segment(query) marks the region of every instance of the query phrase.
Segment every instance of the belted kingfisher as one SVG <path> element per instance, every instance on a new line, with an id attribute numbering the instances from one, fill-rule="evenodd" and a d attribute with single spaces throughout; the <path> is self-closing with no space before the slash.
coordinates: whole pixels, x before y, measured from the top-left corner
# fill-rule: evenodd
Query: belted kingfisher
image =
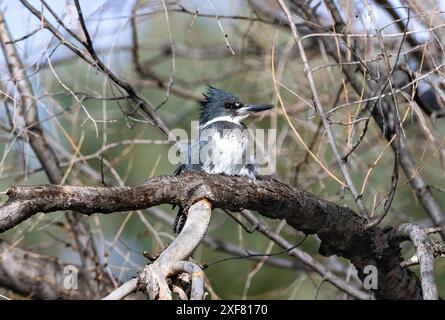
<path id="1" fill-rule="evenodd" d="M 240 122 L 251 114 L 271 109 L 274 105 L 266 104 L 243 104 L 236 94 L 209 86 L 206 94 L 203 94 L 204 99 L 200 101 L 200 114 L 198 135 L 198 139 L 187 146 L 186 150 L 182 151 L 185 161 L 175 170 L 175 175 L 179 175 L 182 171 L 202 171 L 212 174 L 223 174 L 230 175 L 247 176 L 254 180 L 257 173 L 257 166 L 253 155 L 249 154 L 250 147 L 248 130 L 245 124 Z M 180 210 L 176 219 L 174 227 L 175 232 L 179 232 L 185 222 L 186 215 Z"/>

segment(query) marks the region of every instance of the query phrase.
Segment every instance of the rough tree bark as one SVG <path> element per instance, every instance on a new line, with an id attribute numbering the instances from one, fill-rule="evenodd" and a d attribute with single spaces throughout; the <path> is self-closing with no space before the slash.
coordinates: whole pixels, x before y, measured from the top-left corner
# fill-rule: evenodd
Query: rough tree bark
<path id="1" fill-rule="evenodd" d="M 84 299 L 88 298 L 89 284 L 83 276 L 78 279 L 77 288 L 68 289 L 63 285 L 66 274 L 64 272 L 66 265 L 58 259 L 19 248 L 3 240 L 0 240 L 0 282 L 2 286 L 13 289 L 17 293 L 30 297 L 38 299 Z"/>
<path id="2" fill-rule="evenodd" d="M 200 200 L 207 199 L 214 208 L 222 208 L 234 211 L 246 209 L 254 210 L 269 218 L 276 219 L 285 219 L 290 226 L 307 234 L 317 234 L 321 241 L 319 252 L 324 256 L 337 255 L 347 258 L 356 266 L 360 279 L 365 277 L 363 270 L 368 265 L 374 265 L 378 268 L 379 287 L 375 292 L 376 298 L 389 299 L 422 299 L 421 283 L 414 272 L 400 266 L 402 259 L 400 255 L 400 241 L 393 241 L 392 231 L 378 228 L 366 229 L 366 220 L 360 217 L 352 210 L 322 199 L 301 189 L 289 186 L 268 177 L 252 182 L 249 178 L 186 172 L 178 176 L 166 176 L 153 178 L 140 185 L 121 187 L 79 187 L 46 185 L 26 187 L 21 185 L 7 189 L 8 201 L 0 207 L 0 232 L 8 230 L 38 212 L 50 212 L 58 210 L 75 210 L 86 214 L 103 213 L 141 209 L 165 203 L 180 205 L 187 209 Z"/>
<path id="3" fill-rule="evenodd" d="M 201 173 L 185 173 L 178 177 L 160 177 L 152 179 L 141 185 L 122 187 L 84 187 L 60 186 L 63 174 L 52 146 L 48 143 L 40 125 L 33 91 L 16 49 L 10 41 L 9 31 L 0 13 L 0 39 L 11 76 L 20 94 L 20 110 L 25 123 L 29 141 L 52 185 L 12 187 L 7 190 L 8 201 L 0 207 L 0 232 L 7 231 L 37 213 L 67 210 L 67 218 L 77 238 L 84 276 L 80 278 L 80 290 L 74 292 L 61 286 L 64 265 L 56 259 L 26 251 L 0 240 L 0 282 L 20 293 L 31 293 L 34 297 L 51 299 L 60 297 L 83 298 L 90 296 L 88 292 L 92 287 L 97 297 L 96 279 L 100 274 L 88 225 L 76 211 L 84 214 L 105 213 L 142 209 L 165 203 L 178 205 L 189 212 L 189 218 L 182 232 L 154 263 L 147 266 L 140 274 L 111 293 L 106 299 L 121 299 L 139 288 L 147 292 L 149 298 L 172 299 L 171 287 L 181 296 L 199 299 L 203 297 L 203 275 L 199 266 L 187 260 L 203 239 L 209 222 L 212 207 L 236 211 L 250 208 L 271 219 L 284 219 L 290 226 L 307 234 L 316 234 L 321 241 L 319 252 L 324 256 L 338 255 L 349 259 L 355 266 L 361 279 L 365 278 L 364 269 L 371 264 L 378 268 L 379 286 L 374 292 L 378 299 L 438 299 L 434 270 L 434 257 L 444 252 L 443 246 L 429 238 L 425 228 L 410 224 L 384 229 L 376 227 L 387 212 L 372 224 L 365 216 L 358 215 L 351 209 L 337 205 L 298 188 L 294 188 L 267 177 L 253 181 L 242 177 L 211 176 Z M 152 105 L 136 92 L 132 85 L 109 69 L 99 58 L 87 29 L 79 2 L 74 0 L 84 38 L 68 29 L 44 0 L 43 4 L 58 22 L 78 43 L 74 44 L 64 39 L 63 33 L 25 0 L 20 1 L 38 19 L 42 27 L 48 30 L 66 47 L 101 72 L 126 93 L 129 99 L 164 136 L 173 141 L 168 128 L 154 111 Z M 324 0 L 335 21 L 335 29 L 323 28 L 314 11 L 303 1 L 278 1 L 281 8 L 274 2 L 274 10 L 262 9 L 267 2 L 251 0 L 252 6 L 264 12 L 278 24 L 291 27 L 301 55 L 305 56 L 305 49 L 298 34 L 300 27 L 293 23 L 294 13 L 306 18 L 307 30 L 334 32 L 336 37 L 344 41 L 346 26 L 334 1 Z M 403 141 L 391 144 L 395 155 L 400 157 L 400 163 L 423 206 L 444 237 L 445 215 L 417 170 L 417 164 L 407 145 Z M 327 117 L 318 99 L 317 88 L 310 73 L 308 60 L 303 57 L 314 100 L 328 134 L 330 142 L 349 187 L 359 208 L 366 213 L 361 197 L 354 189 L 345 160 L 341 158 L 331 133 Z M 395 129 L 395 109 L 391 101 L 382 99 L 383 114 L 366 104 L 363 111 L 371 113 L 386 139 L 391 142 L 394 135 L 401 137 Z M 352 67 L 346 65 L 341 69 L 357 94 L 363 93 L 365 97 L 374 96 L 379 85 L 362 87 L 361 78 Z M 411 264 L 402 261 L 400 245 L 404 241 L 412 241 L 417 253 L 411 260 L 420 264 L 420 279 L 406 267 Z M 341 64 L 348 52 L 330 39 L 320 36 L 328 54 Z M 139 60 L 136 27 L 135 6 L 132 16 L 134 63 L 139 74 L 156 78 L 141 67 Z M 171 278 L 181 273 L 190 274 L 192 291 L 187 295 L 183 289 L 174 285 Z M 370 295 L 359 290 L 350 296 L 365 300 Z M 388 62 L 388 81 L 391 81 L 391 67 Z M 266 228 L 257 225 L 259 232 L 267 232 Z M 180 96 L 193 97 L 172 89 Z M 402 31 L 404 26 L 401 20 L 399 26 Z M 10 261 L 23 261 L 19 265 Z M 399 172 L 395 165 L 393 172 Z M 46 282 L 38 282 L 43 277 Z M 98 274 L 94 277 L 93 268 Z"/>

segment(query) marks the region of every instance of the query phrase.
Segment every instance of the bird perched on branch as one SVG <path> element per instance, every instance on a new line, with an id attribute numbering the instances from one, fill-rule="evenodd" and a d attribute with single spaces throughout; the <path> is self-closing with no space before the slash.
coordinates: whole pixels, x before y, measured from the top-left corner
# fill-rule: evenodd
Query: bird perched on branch
<path id="1" fill-rule="evenodd" d="M 182 153 L 184 158 L 183 163 L 175 170 L 175 175 L 179 175 L 182 171 L 202 171 L 212 174 L 221 174 L 243 176 L 247 176 L 254 180 L 257 174 L 257 166 L 253 154 L 250 154 L 251 148 L 249 141 L 249 135 L 247 127 L 242 121 L 250 115 L 256 113 L 271 109 L 274 105 L 266 104 L 245 104 L 241 102 L 239 97 L 233 93 L 225 91 L 209 86 L 207 93 L 204 94 L 204 99 L 200 101 L 200 112 L 198 138 L 186 147 Z M 186 215 L 180 207 L 175 223 L 174 228 L 174 232 L 180 232 L 185 222 Z"/>

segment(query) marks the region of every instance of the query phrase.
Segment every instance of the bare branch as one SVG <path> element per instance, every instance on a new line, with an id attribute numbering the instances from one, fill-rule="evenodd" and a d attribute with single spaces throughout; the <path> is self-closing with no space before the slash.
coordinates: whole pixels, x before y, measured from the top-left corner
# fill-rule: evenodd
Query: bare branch
<path id="1" fill-rule="evenodd" d="M 284 249 L 289 250 L 289 254 L 295 257 L 322 276 L 325 280 L 329 282 L 339 289 L 350 295 L 352 297 L 363 300 L 369 300 L 373 298 L 371 294 L 362 291 L 347 283 L 342 279 L 338 277 L 306 252 L 297 248 L 293 248 L 292 244 L 278 234 L 274 232 L 264 223 L 257 218 L 251 213 L 245 210 L 244 209 L 243 214 L 247 220 L 256 226 L 258 231 L 276 243 Z"/>
<path id="2" fill-rule="evenodd" d="M 429 189 L 421 174 L 418 172 L 416 162 L 408 147 L 400 136 L 400 141 L 398 148 L 400 163 L 412 187 L 415 191 L 418 198 L 433 222 L 436 226 L 440 227 L 445 225 L 445 215 L 437 201 Z M 391 113 L 392 109 L 386 99 L 382 99 L 380 102 L 384 112 L 381 112 L 376 108 L 372 111 L 372 115 L 381 130 L 384 137 L 390 142 L 394 133 L 394 128 L 390 127 L 393 121 L 389 118 L 395 119 L 397 116 Z M 354 69 L 345 66 L 342 69 L 350 84 L 359 95 L 372 96 L 372 91 L 366 85 L 363 89 L 362 81 L 358 76 Z M 341 52 L 342 56 L 338 57 L 337 50 L 323 37 L 322 39 L 327 51 L 331 57 L 340 63 L 346 55 L 344 52 Z M 330 0 L 325 0 L 326 3 L 330 4 L 330 8 L 336 8 L 335 4 Z M 340 25 L 344 25 L 344 22 L 338 18 L 335 22 Z M 442 228 L 441 236 L 445 240 L 445 230 Z M 334 19 L 339 15 L 333 14 Z M 396 146 L 392 144 L 393 149 Z"/>
<path id="3" fill-rule="evenodd" d="M 436 255 L 438 244 L 429 237 L 425 228 L 414 224 L 407 223 L 402 225 L 401 225 L 393 230 L 394 236 L 397 238 L 409 238 L 413 243 L 416 249 L 417 256 L 420 267 L 423 297 L 426 300 L 438 300 L 438 293 L 434 269 L 434 259 Z"/>

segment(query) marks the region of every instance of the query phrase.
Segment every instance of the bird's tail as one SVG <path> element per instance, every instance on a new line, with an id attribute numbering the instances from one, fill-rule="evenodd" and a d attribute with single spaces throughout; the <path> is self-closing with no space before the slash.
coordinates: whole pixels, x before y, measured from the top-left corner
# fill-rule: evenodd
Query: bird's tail
<path id="1" fill-rule="evenodd" d="M 175 176 L 179 175 L 184 171 L 186 171 L 186 165 L 184 164 L 179 165 L 175 170 L 174 173 Z"/>
<path id="2" fill-rule="evenodd" d="M 180 207 L 174 222 L 173 229 L 174 232 L 178 234 L 180 233 L 185 224 L 187 217 L 182 208 Z"/>
<path id="3" fill-rule="evenodd" d="M 175 233 L 179 234 L 183 227 L 187 218 L 185 213 L 181 206 L 179 206 L 179 210 L 176 217 L 174 222 L 173 229 L 174 233 Z M 184 171 L 188 171 L 189 167 L 185 164 L 181 164 L 181 165 L 177 167 L 174 173 L 175 176 L 179 175 Z M 173 209 L 176 208 L 174 204 Z"/>
<path id="4" fill-rule="evenodd" d="M 180 207 L 173 226 L 173 231 L 176 233 L 180 233 L 182 229 L 185 224 L 187 217 L 186 209 L 185 211 L 180 205 Z M 182 164 L 175 170 L 174 174 L 175 176 L 179 175 L 183 172 L 188 171 L 202 171 L 201 166 L 198 164 Z M 174 210 L 175 206 L 173 206 Z"/>

